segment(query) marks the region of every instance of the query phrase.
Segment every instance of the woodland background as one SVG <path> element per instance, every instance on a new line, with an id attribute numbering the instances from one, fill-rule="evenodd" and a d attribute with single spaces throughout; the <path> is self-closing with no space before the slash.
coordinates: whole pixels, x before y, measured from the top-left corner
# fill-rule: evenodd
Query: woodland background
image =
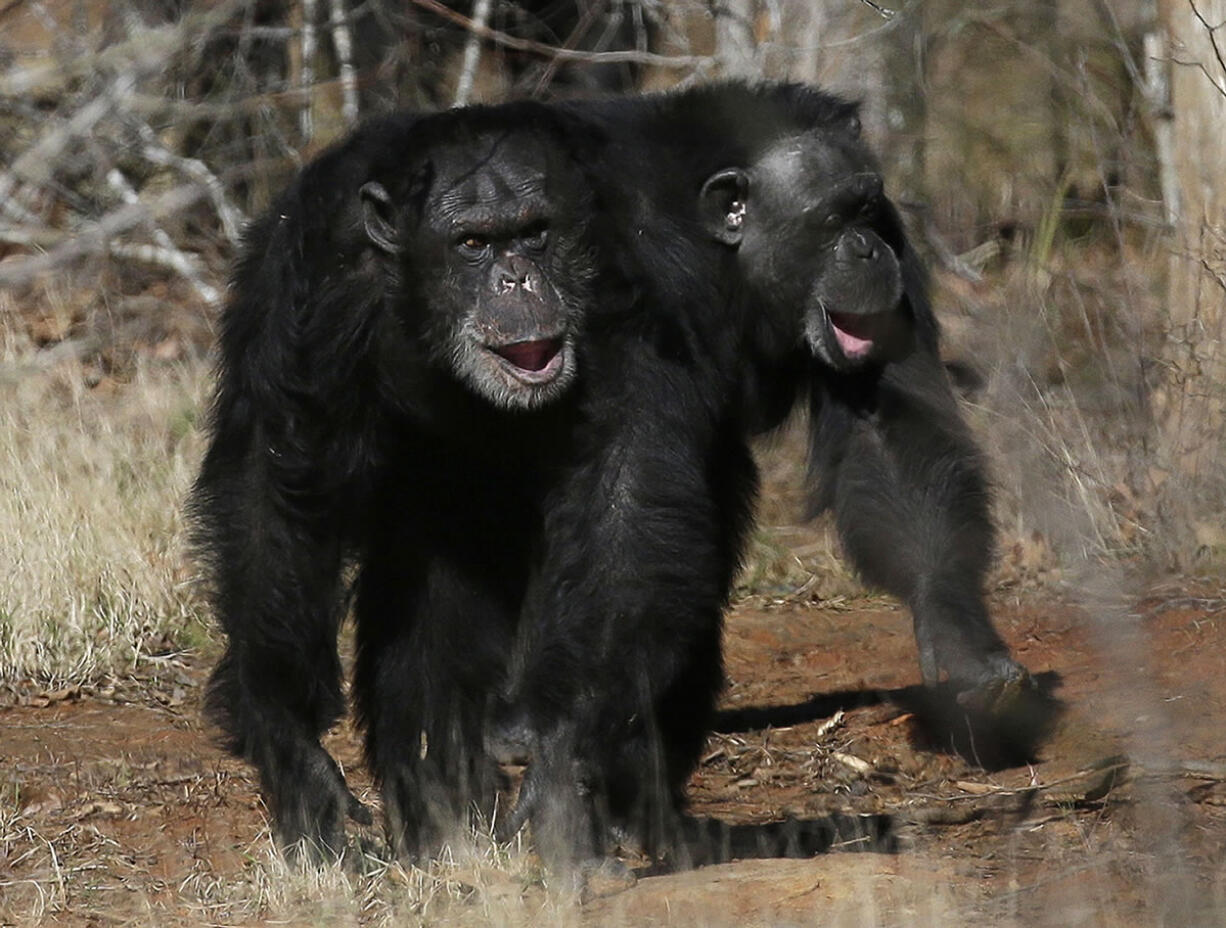
<path id="1" fill-rule="evenodd" d="M 489 839 L 479 862 L 439 860 L 423 870 L 373 858 L 361 877 L 335 869 L 293 877 L 273 849 L 249 767 L 221 755 L 199 713 L 199 689 L 219 646 L 184 539 L 182 502 L 202 454 L 214 331 L 241 230 L 303 163 L 363 117 L 395 108 L 661 89 L 727 76 L 804 79 L 863 102 L 864 125 L 914 240 L 930 264 L 949 368 L 991 461 L 1002 547 L 990 589 L 996 622 L 1028 666 L 1064 676 L 1069 720 L 1033 766 L 992 774 L 911 737 L 905 704 L 861 705 L 791 726 L 715 734 L 690 790 L 698 810 L 744 824 L 830 810 L 881 810 L 922 824 L 909 855 L 842 855 L 663 878 L 622 901 L 673 914 L 687 898 L 709 924 L 1180 925 L 1220 923 L 1226 904 L 1226 774 L 1220 736 L 1226 705 L 1226 520 L 1226 44 L 1226 0 L 472 0 L 0 0 L 0 924 L 435 924 L 440 909 L 458 924 L 683 924 L 562 907 L 542 921 L 540 867 Z M 906 613 L 857 587 L 825 523 L 801 523 L 799 443 L 789 433 L 759 449 L 767 480 L 757 532 L 728 623 L 729 705 L 814 704 L 814 692 L 901 695 L 916 672 Z M 366 801 L 377 803 L 352 730 L 343 724 L 328 741 Z M 1120 786 L 1121 744 L 1135 761 L 1132 793 Z"/>

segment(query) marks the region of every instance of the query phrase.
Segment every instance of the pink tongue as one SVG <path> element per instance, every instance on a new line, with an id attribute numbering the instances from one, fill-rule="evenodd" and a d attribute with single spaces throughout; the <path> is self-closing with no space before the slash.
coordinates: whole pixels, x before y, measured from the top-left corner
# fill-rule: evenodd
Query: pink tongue
<path id="1" fill-rule="evenodd" d="M 867 317 L 850 314 L 830 313 L 829 317 L 837 342 L 846 357 L 855 358 L 868 353 L 873 346 L 876 317 L 872 316 Z"/>
<path id="2" fill-rule="evenodd" d="M 521 369 L 535 372 L 544 369 L 560 350 L 560 342 L 556 339 L 546 339 L 542 340 L 522 342 L 500 347 L 496 350 L 498 354 L 517 367 Z"/>

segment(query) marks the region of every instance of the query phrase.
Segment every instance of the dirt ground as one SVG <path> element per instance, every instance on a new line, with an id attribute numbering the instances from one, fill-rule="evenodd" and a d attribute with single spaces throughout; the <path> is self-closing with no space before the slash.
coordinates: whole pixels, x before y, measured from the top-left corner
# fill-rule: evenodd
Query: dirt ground
<path id="1" fill-rule="evenodd" d="M 965 738 L 959 755 L 926 723 L 907 612 L 883 600 L 825 603 L 753 601 L 734 608 L 727 622 L 728 688 L 719 727 L 691 784 L 694 815 L 723 822 L 735 849 L 774 822 L 833 848 L 802 859 L 744 859 L 678 873 L 643 874 L 632 889 L 579 906 L 552 901 L 530 869 L 487 861 L 479 879 L 453 871 L 416 880 L 396 923 L 636 925 L 1223 925 L 1226 917 L 1226 597 L 1202 585 L 1171 585 L 1102 615 L 1043 596 L 994 598 L 995 621 L 1018 655 L 1052 689 L 1061 709 L 1030 762 L 986 770 Z M 198 713 L 203 662 L 171 656 L 157 680 L 51 692 L 11 688 L 0 711 L 0 924 L 303 924 L 368 923 L 389 912 L 384 889 L 408 878 L 398 867 L 364 877 L 349 908 L 329 903 L 327 887 L 299 891 L 297 904 L 278 893 L 263 810 L 249 769 L 219 752 Z M 343 729 L 329 742 L 366 799 L 372 799 L 352 732 Z M 831 835 L 831 813 L 883 816 L 848 820 Z M 876 822 L 875 836 L 857 837 L 855 823 Z"/>

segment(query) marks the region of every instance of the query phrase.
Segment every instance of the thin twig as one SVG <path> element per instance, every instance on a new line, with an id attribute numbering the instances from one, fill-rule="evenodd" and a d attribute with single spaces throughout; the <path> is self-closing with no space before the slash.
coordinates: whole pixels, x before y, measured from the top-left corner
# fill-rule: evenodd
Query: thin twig
<path id="1" fill-rule="evenodd" d="M 352 38 L 349 26 L 345 19 L 343 6 L 341 0 L 329 0 L 330 22 L 334 47 L 337 55 L 342 93 L 342 117 L 347 125 L 353 125 L 357 121 L 359 110 L 356 75 L 352 59 Z"/>
<path id="2" fill-rule="evenodd" d="M 415 5 L 430 11 L 501 46 L 515 50 L 563 60 L 593 63 L 640 63 L 665 68 L 685 69 L 706 66 L 711 62 L 709 56 L 672 56 L 636 51 L 596 52 L 585 52 L 563 49 L 533 40 L 518 38 L 488 27 L 477 28 L 473 19 L 450 9 L 437 0 L 410 0 Z"/>
<path id="3" fill-rule="evenodd" d="M 870 0 L 860 0 L 864 5 L 868 6 L 875 11 L 885 19 L 891 19 L 896 15 L 896 11 L 887 9 Z"/>
<path id="4" fill-rule="evenodd" d="M 604 11 L 607 0 L 595 0 L 587 9 L 561 47 L 568 50 L 573 49 L 578 41 L 590 30 L 596 19 Z M 561 63 L 559 59 L 555 57 L 546 67 L 537 82 L 533 92 L 533 96 L 539 96 L 553 79 Z"/>
<path id="5" fill-rule="evenodd" d="M 477 0 L 472 16 L 473 29 L 469 31 L 465 46 L 462 66 L 452 106 L 463 106 L 468 103 L 471 93 L 477 68 L 481 57 L 481 37 L 477 31 L 487 29 L 492 5 L 491 0 Z"/>
<path id="6" fill-rule="evenodd" d="M 1187 0 L 1196 18 L 1204 27 L 1211 46 L 1223 76 L 1226 76 L 1226 61 L 1216 39 L 1216 30 L 1222 26 L 1211 26 L 1196 6 L 1195 0 Z M 1215 81 L 1211 81 L 1219 94 L 1226 95 L 1226 91 Z"/>
<path id="7" fill-rule="evenodd" d="M 300 119 L 300 133 L 304 143 L 309 142 L 313 135 L 312 100 L 312 86 L 314 79 L 313 60 L 315 55 L 316 37 L 315 28 L 316 0 L 302 0 L 301 5 L 302 24 L 301 47 L 302 62 L 300 86 L 303 92 L 303 99 L 299 115 Z"/>

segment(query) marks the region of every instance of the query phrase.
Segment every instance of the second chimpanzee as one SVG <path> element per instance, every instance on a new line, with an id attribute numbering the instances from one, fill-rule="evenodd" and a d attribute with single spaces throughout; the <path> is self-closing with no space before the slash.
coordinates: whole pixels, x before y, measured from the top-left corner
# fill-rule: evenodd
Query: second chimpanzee
<path id="1" fill-rule="evenodd" d="M 832 508 L 852 560 L 866 575 L 911 605 L 925 682 L 936 683 L 942 671 L 968 693 L 1012 685 L 1026 678 L 987 619 L 982 587 L 993 538 L 983 466 L 944 377 L 922 271 L 859 135 L 854 106 L 803 87 L 722 85 L 671 95 L 597 103 L 576 110 L 603 142 L 596 183 L 616 210 L 612 222 L 626 260 L 657 316 L 651 382 L 629 386 L 608 416 L 616 455 L 587 459 L 573 479 L 586 486 L 548 527 L 545 564 L 532 585 L 506 703 L 495 715 L 490 737 L 496 752 L 531 760 L 516 820 L 530 819 L 545 856 L 565 866 L 600 860 L 606 824 L 629 829 L 648 843 L 671 841 L 685 778 L 694 767 L 721 683 L 720 616 L 742 548 L 756 476 L 744 445 L 749 433 L 777 425 L 800 395 L 808 394 L 816 504 Z M 683 357 L 688 378 L 678 378 L 667 363 Z"/>

